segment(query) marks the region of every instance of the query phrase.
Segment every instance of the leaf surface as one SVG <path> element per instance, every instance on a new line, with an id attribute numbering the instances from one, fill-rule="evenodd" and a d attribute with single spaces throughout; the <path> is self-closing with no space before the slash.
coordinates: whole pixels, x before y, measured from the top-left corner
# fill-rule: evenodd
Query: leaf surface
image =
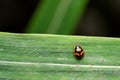
<path id="1" fill-rule="evenodd" d="M 2 33 L 1 31 L 0 36 L 0 79 L 3 80 L 54 80 L 103 80 L 119 80 L 120 78 L 120 39 L 118 38 L 97 37 L 79 36 L 71 36 L 61 35 L 41 34 L 24 34 L 6 33 Z M 83 48 L 85 52 L 85 56 L 82 60 L 78 60 L 73 56 L 73 52 L 75 44 L 78 44 Z"/>

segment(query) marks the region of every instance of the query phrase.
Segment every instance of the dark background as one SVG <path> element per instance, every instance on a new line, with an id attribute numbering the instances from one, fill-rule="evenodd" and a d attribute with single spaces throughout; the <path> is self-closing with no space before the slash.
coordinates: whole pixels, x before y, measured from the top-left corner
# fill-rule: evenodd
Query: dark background
<path id="1" fill-rule="evenodd" d="M 79 20 L 74 33 L 76 35 L 83 35 L 100 36 L 116 37 L 120 37 L 120 33 L 119 29 L 120 25 L 120 0 L 89 0 L 88 6 L 87 6 L 82 18 L 82 19 Z M 39 1 L 42 5 L 42 0 L 1 0 L 0 3 L 0 31 L 6 32 L 23 33 L 24 33 L 27 24 L 32 15 L 35 10 L 36 7 Z"/>

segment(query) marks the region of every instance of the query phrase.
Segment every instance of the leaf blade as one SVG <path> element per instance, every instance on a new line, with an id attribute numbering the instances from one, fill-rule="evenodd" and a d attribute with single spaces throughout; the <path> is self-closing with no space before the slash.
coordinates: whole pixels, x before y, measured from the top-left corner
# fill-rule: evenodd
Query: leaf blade
<path id="1" fill-rule="evenodd" d="M 14 80 L 19 79 L 30 80 L 37 79 L 35 80 L 44 79 L 50 79 L 54 80 L 59 79 L 65 79 L 69 80 L 78 79 L 86 80 L 90 79 L 94 80 L 99 79 L 104 79 L 115 80 L 120 79 L 120 64 L 119 60 L 120 44 L 120 39 L 118 38 L 95 37 L 79 36 L 69 36 L 59 35 L 39 34 L 25 34 L 5 33 L 0 33 L 0 79 L 10 79 Z M 81 60 L 76 60 L 73 55 L 73 50 L 74 46 L 76 43 L 81 45 L 85 51 L 85 57 Z"/>

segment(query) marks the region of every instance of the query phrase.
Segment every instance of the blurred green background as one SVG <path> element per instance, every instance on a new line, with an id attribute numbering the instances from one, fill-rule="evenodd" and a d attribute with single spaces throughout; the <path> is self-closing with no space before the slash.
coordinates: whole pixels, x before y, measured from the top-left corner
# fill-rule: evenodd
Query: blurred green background
<path id="1" fill-rule="evenodd" d="M 0 31 L 6 32 L 23 33 L 33 33 L 52 34 L 57 34 L 76 35 L 81 35 L 100 36 L 105 36 L 116 37 L 120 37 L 120 33 L 119 29 L 120 25 L 120 1 L 118 0 L 23 0 L 25 1 L 17 0 L 1 0 L 0 3 Z"/>

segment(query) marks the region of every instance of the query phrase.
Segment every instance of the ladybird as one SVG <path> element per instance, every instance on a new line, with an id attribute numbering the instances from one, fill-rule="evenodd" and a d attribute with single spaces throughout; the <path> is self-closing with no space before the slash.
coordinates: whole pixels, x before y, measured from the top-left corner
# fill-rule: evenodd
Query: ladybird
<path id="1" fill-rule="evenodd" d="M 74 48 L 74 56 L 77 57 L 75 58 L 79 60 L 83 58 L 84 56 L 84 52 L 83 48 L 78 45 L 77 44 Z"/>

